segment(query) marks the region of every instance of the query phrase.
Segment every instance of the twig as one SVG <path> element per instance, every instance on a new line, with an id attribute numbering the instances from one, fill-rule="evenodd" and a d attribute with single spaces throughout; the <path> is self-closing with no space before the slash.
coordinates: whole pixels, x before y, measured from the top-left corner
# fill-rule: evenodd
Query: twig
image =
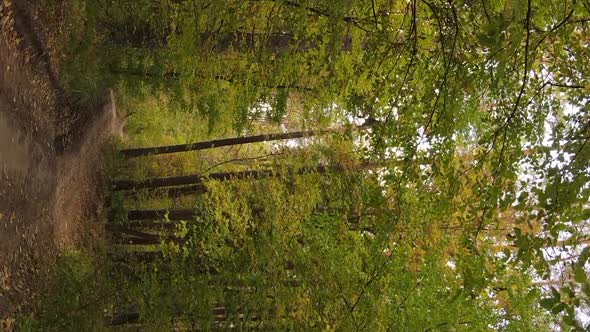
<path id="1" fill-rule="evenodd" d="M 553 82 L 547 82 L 547 84 L 552 86 L 565 88 L 578 89 L 582 89 L 585 87 L 582 85 L 570 85 L 561 83 Z"/>
<path id="2" fill-rule="evenodd" d="M 523 77 L 521 86 L 518 95 L 511 113 L 510 114 L 503 125 L 499 128 L 494 135 L 494 145 L 500 131 L 504 130 L 502 146 L 499 156 L 498 161 L 498 165 L 494 173 L 498 172 L 502 163 L 505 147 L 507 132 L 513 119 L 516 114 L 518 107 L 523 96 L 528 82 L 528 61 L 530 41 L 530 23 L 532 8 L 531 0 L 527 0 L 527 10 L 525 23 L 526 35 Z"/>
<path id="3" fill-rule="evenodd" d="M 378 29 L 378 21 L 375 8 L 375 4 L 374 0 L 371 0 L 373 15 L 375 23 L 375 28 Z"/>
<path id="4" fill-rule="evenodd" d="M 232 159 L 215 164 L 206 169 L 203 173 L 207 173 L 212 169 L 225 164 L 234 162 L 247 161 L 252 160 L 261 159 L 272 156 L 280 155 L 283 153 L 271 153 L 269 154 L 247 158 L 238 158 Z"/>

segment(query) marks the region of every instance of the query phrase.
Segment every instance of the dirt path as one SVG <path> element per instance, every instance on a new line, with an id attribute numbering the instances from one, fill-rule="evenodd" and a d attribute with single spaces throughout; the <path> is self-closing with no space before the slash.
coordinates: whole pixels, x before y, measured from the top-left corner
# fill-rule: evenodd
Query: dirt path
<path id="1" fill-rule="evenodd" d="M 22 0 L 16 5 L 0 0 L 0 319 L 30 307 L 35 298 L 42 290 L 40 286 L 50 273 L 51 266 L 61 248 L 75 245 L 82 233 L 80 227 L 88 228 L 88 222 L 102 212 L 102 203 L 104 198 L 102 148 L 108 140 L 116 121 L 122 121 L 115 111 L 113 94 L 107 94 L 104 105 L 94 109 L 73 111 L 68 103 L 52 69 L 41 41 L 36 34 L 30 18 L 30 3 Z"/>

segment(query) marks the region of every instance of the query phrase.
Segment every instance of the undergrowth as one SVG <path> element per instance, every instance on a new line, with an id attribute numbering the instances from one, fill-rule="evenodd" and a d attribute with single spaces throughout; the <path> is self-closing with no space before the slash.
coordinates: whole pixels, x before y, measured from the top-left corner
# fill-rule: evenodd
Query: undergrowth
<path id="1" fill-rule="evenodd" d="M 55 275 L 53 279 L 53 284 L 46 289 L 34 312 L 17 320 L 20 331 L 100 331 L 104 325 L 104 311 L 108 308 L 112 295 L 115 291 L 105 273 L 104 257 L 95 252 L 91 252 L 80 250 L 70 250 L 62 253 L 55 267 Z"/>
<path id="2" fill-rule="evenodd" d="M 55 30 L 48 42 L 54 51 L 55 64 L 59 72 L 59 77 L 70 101 L 78 105 L 90 106 L 98 104 L 109 87 L 116 91 L 118 113 L 127 115 L 128 138 L 126 142 L 117 142 L 106 154 L 110 178 L 130 178 L 137 179 L 185 174 L 204 174 L 208 172 L 237 170 L 249 167 L 244 163 L 227 163 L 228 159 L 239 161 L 247 156 L 268 154 L 267 148 L 262 145 L 253 144 L 248 147 L 231 147 L 212 150 L 125 160 L 116 152 L 122 148 L 187 143 L 236 135 L 234 114 L 228 110 L 232 105 L 216 102 L 223 99 L 224 89 L 208 89 L 208 100 L 214 101 L 216 112 L 215 118 L 201 109 L 189 108 L 181 103 L 173 102 L 173 93 L 137 78 L 113 74 L 111 67 L 121 56 L 106 41 L 105 31 L 109 29 L 98 24 L 108 12 L 100 5 L 105 1 L 85 0 L 42 0 L 44 20 Z M 103 245 L 82 247 L 61 252 L 52 271 L 52 277 L 32 311 L 17 318 L 17 329 L 21 331 L 94 331 L 111 330 L 107 323 L 108 316 L 127 306 L 128 292 L 137 291 L 130 286 L 128 276 L 113 266 L 110 257 L 115 248 L 109 247 L 108 240 Z M 161 196 L 132 198 L 120 193 L 112 193 L 109 197 L 110 210 L 108 216 L 111 221 L 121 224 L 126 223 L 126 210 L 133 208 L 156 208 L 195 205 L 194 198 L 182 198 L 175 201 Z"/>

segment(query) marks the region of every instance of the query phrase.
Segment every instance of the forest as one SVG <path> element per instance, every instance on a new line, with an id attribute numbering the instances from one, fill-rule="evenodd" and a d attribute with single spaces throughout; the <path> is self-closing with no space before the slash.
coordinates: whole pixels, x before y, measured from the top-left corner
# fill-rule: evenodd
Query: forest
<path id="1" fill-rule="evenodd" d="M 106 171 L 94 189 L 104 206 L 78 225 L 77 237 L 59 250 L 49 278 L 33 301 L 4 322 L 5 328 L 26 331 L 211 331 L 234 330 L 293 331 L 590 331 L 590 79 L 590 1 L 583 0 L 39 0 L 40 18 L 49 32 L 48 46 L 65 98 L 74 110 L 104 104 L 106 90 L 116 102 L 115 136 L 102 151 Z"/>

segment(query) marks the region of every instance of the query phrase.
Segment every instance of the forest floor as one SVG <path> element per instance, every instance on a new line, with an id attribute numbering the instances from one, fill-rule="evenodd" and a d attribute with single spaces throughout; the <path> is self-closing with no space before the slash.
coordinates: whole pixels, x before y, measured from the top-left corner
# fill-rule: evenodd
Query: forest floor
<path id="1" fill-rule="evenodd" d="M 93 223 L 102 213 L 105 193 L 103 151 L 115 118 L 114 102 L 108 93 L 105 104 L 92 107 L 82 107 L 69 102 L 57 76 L 56 56 L 59 52 L 52 42 L 55 32 L 49 27 L 63 19 L 59 12 L 43 14 L 38 1 L 20 1 L 0 0 L 0 329 L 10 328 L 11 316 L 31 310 L 35 300 L 48 286 L 54 264 L 60 252 L 76 248 L 78 244 L 93 237 L 88 235 L 98 231 L 97 223 Z M 45 22 L 43 17 L 50 17 L 56 22 Z"/>

